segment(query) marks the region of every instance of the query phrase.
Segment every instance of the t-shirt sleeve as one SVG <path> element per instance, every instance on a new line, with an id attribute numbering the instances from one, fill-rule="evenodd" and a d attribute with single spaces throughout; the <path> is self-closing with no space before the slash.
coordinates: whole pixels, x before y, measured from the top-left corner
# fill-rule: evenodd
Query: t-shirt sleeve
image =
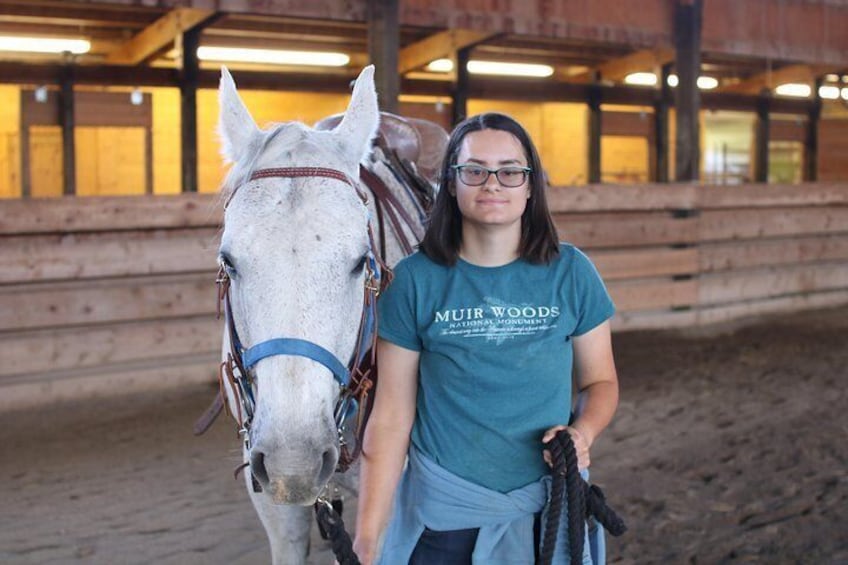
<path id="1" fill-rule="evenodd" d="M 406 261 L 401 261 L 396 267 L 393 280 L 381 294 L 378 300 L 378 333 L 379 337 L 404 348 L 416 351 L 421 351 L 422 345 L 417 329 L 416 304 L 416 293 L 412 274 Z"/>
<path id="2" fill-rule="evenodd" d="M 596 268 L 589 258 L 582 252 L 575 248 L 574 258 L 575 278 L 575 285 L 578 303 L 578 322 L 573 334 L 577 336 L 585 334 L 613 316 L 615 308 L 611 298 Z"/>

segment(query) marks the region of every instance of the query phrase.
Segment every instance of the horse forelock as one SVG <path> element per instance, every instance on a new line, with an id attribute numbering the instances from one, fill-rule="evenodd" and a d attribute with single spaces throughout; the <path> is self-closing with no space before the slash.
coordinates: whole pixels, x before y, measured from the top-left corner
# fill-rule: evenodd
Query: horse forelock
<path id="1" fill-rule="evenodd" d="M 299 155 L 306 155 L 312 159 L 317 154 L 325 155 L 328 162 L 340 162 L 341 154 L 337 142 L 330 132 L 315 130 L 300 122 L 285 122 L 273 124 L 269 127 L 260 131 L 259 135 L 254 138 L 246 149 L 243 157 L 232 165 L 221 186 L 220 195 L 222 201 L 227 202 L 235 190 L 242 185 L 247 183 L 251 176 L 258 168 L 258 164 L 273 145 L 276 153 L 274 167 L 295 166 L 315 166 L 313 162 L 300 162 Z"/>

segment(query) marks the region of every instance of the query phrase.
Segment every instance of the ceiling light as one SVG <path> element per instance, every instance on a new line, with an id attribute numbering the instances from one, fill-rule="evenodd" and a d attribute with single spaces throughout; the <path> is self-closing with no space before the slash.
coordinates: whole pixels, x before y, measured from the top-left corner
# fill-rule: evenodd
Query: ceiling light
<path id="1" fill-rule="evenodd" d="M 72 39 L 37 37 L 9 36 L 0 36 L 0 50 L 7 51 L 45 53 L 53 53 L 57 54 L 68 52 L 75 54 L 82 54 L 89 51 L 91 45 L 89 41 L 81 39 Z"/>
<path id="2" fill-rule="evenodd" d="M 842 88 L 841 93 L 841 95 L 842 99 L 848 101 L 848 87 L 844 88 Z"/>
<path id="3" fill-rule="evenodd" d="M 551 76 L 554 71 L 552 66 L 540 64 L 514 63 L 474 60 L 470 60 L 467 65 L 468 72 L 473 74 L 511 76 L 533 77 L 542 78 Z M 453 62 L 449 59 L 437 59 L 428 64 L 426 68 L 432 72 L 449 72 L 453 70 Z"/>
<path id="4" fill-rule="evenodd" d="M 438 59 L 431 62 L 427 65 L 426 70 L 433 72 L 441 72 L 445 73 L 453 70 L 453 63 L 450 59 L 442 58 L 443 59 Z"/>
<path id="5" fill-rule="evenodd" d="M 820 98 L 825 99 L 838 99 L 840 96 L 840 88 L 837 86 L 820 86 L 818 92 Z"/>
<path id="6" fill-rule="evenodd" d="M 289 65 L 335 66 L 346 66 L 349 62 L 351 57 L 342 53 L 261 49 L 202 46 L 197 49 L 197 57 L 202 60 Z"/>
<path id="7" fill-rule="evenodd" d="M 540 64 L 514 63 L 484 61 L 472 60 L 468 62 L 468 71 L 473 74 L 496 75 L 519 76 L 544 78 L 552 75 L 554 71 L 552 66 Z"/>
<path id="8" fill-rule="evenodd" d="M 39 103 L 43 103 L 47 102 L 48 98 L 48 91 L 46 85 L 41 85 L 34 90 L 34 100 Z"/>
<path id="9" fill-rule="evenodd" d="M 697 80 L 697 87 L 703 90 L 710 90 L 718 87 L 719 83 L 717 78 L 706 76 L 699 76 Z M 667 84 L 672 87 L 677 87 L 679 83 L 679 77 L 675 74 L 670 74 L 667 80 Z"/>
<path id="10" fill-rule="evenodd" d="M 720 82 L 716 78 L 707 76 L 699 76 L 697 80 L 697 87 L 704 90 L 708 90 L 716 88 Z"/>
<path id="11" fill-rule="evenodd" d="M 838 82 L 840 78 L 838 74 L 828 74 L 825 76 L 825 80 L 829 82 Z"/>
<path id="12" fill-rule="evenodd" d="M 809 97 L 811 93 L 811 88 L 808 84 L 798 83 L 787 83 L 779 85 L 774 91 L 778 95 L 796 97 Z"/>
<path id="13" fill-rule="evenodd" d="M 644 72 L 636 72 L 627 75 L 624 80 L 626 84 L 646 86 L 653 86 L 657 84 L 657 78 L 654 73 Z"/>

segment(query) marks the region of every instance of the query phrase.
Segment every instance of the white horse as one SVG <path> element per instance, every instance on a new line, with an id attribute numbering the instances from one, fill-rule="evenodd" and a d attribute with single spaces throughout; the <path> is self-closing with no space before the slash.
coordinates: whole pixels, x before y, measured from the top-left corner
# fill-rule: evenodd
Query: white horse
<path id="1" fill-rule="evenodd" d="M 234 349 L 249 350 L 258 344 L 290 340 L 308 342 L 345 366 L 354 354 L 365 301 L 373 242 L 369 238 L 369 209 L 360 196 L 358 165 L 370 155 L 380 119 L 371 66 L 365 68 L 357 79 L 347 111 L 337 128 L 320 132 L 299 123 L 278 124 L 267 129 L 259 129 L 238 94 L 230 74 L 223 68 L 219 92 L 222 153 L 233 164 L 221 193 L 226 203 L 219 259 L 229 287 L 229 312 L 238 342 L 235 346 L 225 329 L 223 352 L 225 362 Z M 308 550 L 312 505 L 334 474 L 340 454 L 339 435 L 334 415 L 340 393 L 340 377 L 333 360 L 315 360 L 313 353 L 274 350 L 242 361 L 253 383 L 245 405 L 233 380 L 223 379 L 229 410 L 243 422 L 245 477 L 248 492 L 269 537 L 274 564 L 304 564 Z M 392 265 L 404 254 L 393 238 L 387 238 L 387 262 Z"/>

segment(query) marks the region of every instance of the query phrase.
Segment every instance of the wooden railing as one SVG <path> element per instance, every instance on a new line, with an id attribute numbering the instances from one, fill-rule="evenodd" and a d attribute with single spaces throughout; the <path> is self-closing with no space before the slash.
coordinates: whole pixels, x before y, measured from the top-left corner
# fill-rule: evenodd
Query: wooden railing
<path id="1" fill-rule="evenodd" d="M 848 184 L 817 183 L 800 185 L 745 185 L 729 187 L 685 185 L 595 186 L 552 189 L 550 200 L 561 237 L 583 248 L 597 265 L 619 310 L 612 324 L 617 330 L 699 326 L 760 314 L 801 310 L 848 303 Z"/>
<path id="2" fill-rule="evenodd" d="M 0 202 L 0 409 L 19 407 L 49 399 L 89 395 L 116 389 L 143 390 L 186 382 L 213 382 L 216 374 L 221 338 L 221 323 L 215 319 L 215 261 L 221 212 L 216 195 L 182 195 L 151 197 L 72 198 Z M 747 185 L 731 187 L 684 185 L 595 186 L 552 188 L 548 196 L 561 237 L 586 251 L 598 267 L 617 305 L 614 330 L 699 326 L 766 313 L 808 309 L 848 303 L 848 184 L 816 184 L 788 186 Z"/>
<path id="3" fill-rule="evenodd" d="M 22 201 L 0 201 L 0 319 L 0 409 L 29 405 L 47 399 L 87 396 L 102 392 L 147 390 L 179 383 L 215 380 L 221 341 L 221 325 L 216 319 L 215 261 L 221 215 L 216 196 L 203 195 L 147 197 L 68 198 Z"/>

